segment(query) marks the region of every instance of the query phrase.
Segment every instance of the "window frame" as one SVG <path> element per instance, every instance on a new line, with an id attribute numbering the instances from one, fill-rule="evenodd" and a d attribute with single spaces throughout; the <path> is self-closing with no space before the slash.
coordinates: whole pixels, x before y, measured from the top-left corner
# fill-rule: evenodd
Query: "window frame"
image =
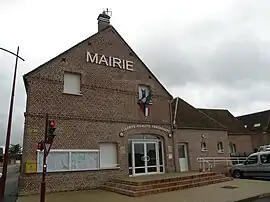
<path id="1" fill-rule="evenodd" d="M 141 90 L 142 88 L 146 88 L 147 89 L 146 93 L 146 97 L 148 95 L 151 90 L 150 86 L 145 84 L 146 85 L 140 84 L 138 86 L 138 98 L 141 99 L 142 98 L 141 95 Z"/>
<path id="2" fill-rule="evenodd" d="M 63 78 L 63 92 L 62 92 L 63 94 L 72 95 L 82 95 L 82 88 L 81 90 L 82 86 L 82 74 L 77 72 L 64 71 Z M 74 75 L 80 76 L 79 77 L 79 81 L 80 79 L 79 84 L 79 92 L 70 92 L 65 90 L 65 74 Z"/>
<path id="3" fill-rule="evenodd" d="M 207 152 L 208 151 L 207 146 L 207 145 L 206 141 L 201 141 L 201 151 L 203 152 Z"/>
<path id="4" fill-rule="evenodd" d="M 100 142 L 99 145 L 99 151 L 101 151 L 101 148 L 100 148 L 102 144 L 110 144 L 115 146 L 115 147 L 116 163 L 111 165 L 114 165 L 112 166 L 107 166 L 105 167 L 101 166 L 101 161 L 102 163 L 101 159 L 102 155 L 101 157 L 102 153 L 101 155 L 102 152 L 99 152 L 99 168 L 102 169 L 112 169 L 119 168 L 118 157 L 118 146 L 116 142 Z"/>
<path id="5" fill-rule="evenodd" d="M 270 165 L 270 158 L 268 163 L 267 161 L 266 163 L 262 161 L 262 156 L 266 156 L 266 162 L 267 160 L 267 156 L 270 156 L 270 152 L 269 154 L 260 154 L 260 163 L 263 164 Z"/>
<path id="6" fill-rule="evenodd" d="M 236 154 L 236 144 L 232 143 L 230 143 L 229 146 L 229 150 L 230 154 Z"/>
<path id="7" fill-rule="evenodd" d="M 222 141 L 220 141 L 217 143 L 217 147 L 218 153 L 224 153 L 224 146 Z"/>
<path id="8" fill-rule="evenodd" d="M 120 169 L 120 166 L 117 167 L 103 168 L 100 167 L 100 150 L 98 149 L 51 149 L 50 152 L 58 152 L 69 153 L 69 166 L 68 170 L 51 170 L 47 168 L 47 172 L 49 173 L 66 172 L 76 172 L 91 171 L 108 169 L 109 170 L 116 169 Z M 84 152 L 97 153 L 97 167 L 95 168 L 77 169 L 72 169 L 71 154 L 73 152 Z M 42 154 L 42 158 L 40 158 L 39 153 L 43 154 L 43 151 L 36 150 L 37 157 L 36 166 L 36 173 L 42 173 L 42 169 L 39 169 L 39 164 L 43 165 L 43 156 Z M 48 161 L 48 156 L 47 158 L 47 163 Z M 117 162 L 118 160 L 118 156 L 117 157 Z M 116 154 L 118 155 L 118 153 Z"/>

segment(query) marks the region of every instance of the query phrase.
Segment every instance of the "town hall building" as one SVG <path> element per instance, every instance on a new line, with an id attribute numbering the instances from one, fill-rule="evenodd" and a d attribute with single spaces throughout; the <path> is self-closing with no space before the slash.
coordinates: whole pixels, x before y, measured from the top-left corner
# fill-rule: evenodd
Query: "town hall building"
<path id="1" fill-rule="evenodd" d="M 44 139 L 46 114 L 56 125 L 55 138 L 48 158 L 46 183 L 48 192 L 75 190 L 97 188 L 112 178 L 128 176 L 133 177 L 152 174 L 200 170 L 196 158 L 202 156 L 229 156 L 228 128 L 178 97 L 174 99 L 171 95 L 125 41 L 110 23 L 110 17 L 104 12 L 98 16 L 98 32 L 25 75 L 24 80 L 27 96 L 23 144 L 22 164 L 19 182 L 19 194 L 22 195 L 39 193 L 42 169 L 43 153 L 37 149 L 36 144 Z"/>
<path id="2" fill-rule="evenodd" d="M 25 129 L 23 143 L 24 147 L 20 180 L 20 194 L 38 193 L 42 166 L 42 152 L 36 151 L 35 145 L 44 138 L 44 127 L 46 113 L 56 124 L 56 136 L 48 158 L 48 164 L 47 191 L 75 190 L 85 188 L 94 188 L 99 186 L 111 177 L 128 175 L 133 176 L 154 173 L 170 172 L 174 171 L 173 148 L 171 129 L 171 113 L 170 104 L 172 96 L 157 79 L 124 40 L 116 30 L 109 22 L 110 18 L 104 11 L 98 18 L 98 32 L 89 38 L 83 41 L 39 67 L 23 76 L 27 94 L 27 105 L 25 115 Z"/>

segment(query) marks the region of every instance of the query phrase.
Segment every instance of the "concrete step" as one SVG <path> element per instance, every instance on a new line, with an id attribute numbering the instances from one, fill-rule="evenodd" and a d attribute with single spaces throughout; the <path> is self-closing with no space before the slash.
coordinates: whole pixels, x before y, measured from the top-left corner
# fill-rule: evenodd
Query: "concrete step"
<path id="1" fill-rule="evenodd" d="M 140 181 L 134 181 L 130 179 L 121 179 L 116 178 L 111 180 L 111 182 L 114 182 L 124 184 L 137 186 L 142 185 L 156 184 L 163 183 L 171 182 L 175 182 L 183 180 L 194 179 L 198 179 L 202 177 L 209 177 L 217 175 L 217 173 L 211 172 L 207 172 L 203 173 L 199 173 L 183 176 L 175 176 L 167 177 L 160 179 L 151 179 Z"/>
<path id="2" fill-rule="evenodd" d="M 160 187 L 148 189 L 140 190 L 130 190 L 118 187 L 113 187 L 105 184 L 102 188 L 108 191 L 110 191 L 125 195 L 133 197 L 137 197 L 147 195 L 160 193 L 167 192 L 175 191 L 180 190 L 197 187 L 220 183 L 232 180 L 232 178 L 228 177 L 219 177 L 221 178 L 208 180 L 202 181 L 195 181 L 185 184 L 178 184 L 166 187 Z"/>
<path id="3" fill-rule="evenodd" d="M 180 185 L 185 185 L 192 184 L 197 182 L 208 181 L 219 179 L 225 177 L 222 175 L 217 174 L 215 175 L 197 178 L 180 180 L 174 181 L 164 182 L 154 183 L 143 185 L 131 185 L 117 182 L 113 182 L 115 181 L 105 183 L 106 186 L 114 187 L 126 190 L 133 191 L 138 191 L 154 189 L 169 187 L 172 187 Z"/>

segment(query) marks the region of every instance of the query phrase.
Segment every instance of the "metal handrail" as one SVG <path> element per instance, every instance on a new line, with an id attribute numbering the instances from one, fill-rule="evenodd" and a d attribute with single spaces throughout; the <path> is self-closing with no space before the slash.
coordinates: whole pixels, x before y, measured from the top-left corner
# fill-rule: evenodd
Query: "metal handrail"
<path id="1" fill-rule="evenodd" d="M 208 161 L 203 158 L 198 158 L 197 157 L 197 161 L 200 163 L 200 170 L 202 167 L 202 171 L 205 171 L 206 170 L 205 166 L 205 163 L 207 163 L 208 167 L 207 171 L 208 169 L 208 171 L 212 171 L 211 170 L 213 167 L 213 165 Z M 201 160 L 199 162 L 198 159 L 199 159 Z"/>
<path id="2" fill-rule="evenodd" d="M 226 162 L 226 166 L 230 166 L 234 164 L 235 163 L 239 164 L 240 163 L 244 162 L 247 158 L 248 157 L 198 157 L 197 160 L 198 163 L 200 163 L 200 169 L 202 166 L 203 171 L 205 171 L 205 163 L 206 163 L 212 168 L 216 167 L 217 164 Z"/>

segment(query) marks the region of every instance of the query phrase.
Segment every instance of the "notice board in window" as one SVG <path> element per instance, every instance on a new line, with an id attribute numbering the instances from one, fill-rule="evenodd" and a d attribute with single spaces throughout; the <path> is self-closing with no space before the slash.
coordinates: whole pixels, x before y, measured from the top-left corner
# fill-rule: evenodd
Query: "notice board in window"
<path id="1" fill-rule="evenodd" d="M 51 150 L 47 158 L 47 172 L 51 172 L 68 171 L 69 169 L 69 152 L 63 151 L 59 152 L 59 151 L 56 152 Z M 42 172 L 43 160 L 43 152 L 38 152 L 38 159 L 37 168 L 37 172 Z"/>
<path id="2" fill-rule="evenodd" d="M 99 168 L 98 153 L 99 152 L 71 152 L 71 170 L 94 170 Z"/>

